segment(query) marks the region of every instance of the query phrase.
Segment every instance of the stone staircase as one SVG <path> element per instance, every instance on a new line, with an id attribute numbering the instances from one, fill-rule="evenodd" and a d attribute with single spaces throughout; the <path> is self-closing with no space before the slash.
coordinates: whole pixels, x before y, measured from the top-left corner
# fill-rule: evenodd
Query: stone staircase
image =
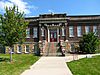
<path id="1" fill-rule="evenodd" d="M 59 43 L 55 42 L 49 42 L 46 46 L 45 51 L 43 55 L 46 56 L 57 56 L 57 51 L 58 49 L 57 44 Z"/>

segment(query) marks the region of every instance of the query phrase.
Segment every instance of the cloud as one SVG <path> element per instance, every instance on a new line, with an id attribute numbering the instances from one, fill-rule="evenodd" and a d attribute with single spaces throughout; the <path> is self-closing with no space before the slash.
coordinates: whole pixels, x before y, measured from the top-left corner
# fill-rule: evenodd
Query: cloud
<path id="1" fill-rule="evenodd" d="M 22 1 L 24 0 L 1 0 L 0 3 L 0 12 L 4 12 L 4 8 L 7 6 L 8 7 L 12 7 L 14 5 L 18 6 L 20 12 L 23 12 L 23 10 L 25 14 L 30 14 L 31 12 L 31 10 L 35 10 L 39 8 L 33 5 L 31 5 L 27 2 Z"/>
<path id="2" fill-rule="evenodd" d="M 50 9 L 49 8 L 48 12 L 54 14 L 54 11 Z"/>

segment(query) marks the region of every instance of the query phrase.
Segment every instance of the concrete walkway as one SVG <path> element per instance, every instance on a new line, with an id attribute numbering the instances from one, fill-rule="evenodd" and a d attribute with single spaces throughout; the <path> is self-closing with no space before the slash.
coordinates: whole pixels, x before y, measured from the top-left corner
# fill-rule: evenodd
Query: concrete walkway
<path id="1" fill-rule="evenodd" d="M 29 70 L 24 71 L 21 75 L 73 75 L 66 64 L 66 62 L 69 62 L 74 60 L 78 60 L 82 58 L 85 58 L 89 55 L 72 55 L 74 54 L 70 55 L 72 54 L 68 55 L 64 57 L 41 57 L 35 64 L 31 66 Z M 91 56 L 93 56 L 100 55 L 100 54 L 91 54 Z"/>
<path id="2" fill-rule="evenodd" d="M 71 54 L 70 54 L 65 57 L 65 61 L 68 62 L 75 61 L 73 60 L 78 60 L 84 58 L 92 58 L 90 57 L 100 55 L 100 53 L 96 54 L 87 54 L 81 55 L 77 55 L 73 54 L 75 55 Z"/>
<path id="3" fill-rule="evenodd" d="M 64 59 L 67 57 L 41 57 L 35 64 L 31 66 L 29 70 L 24 71 L 21 75 L 72 75 L 71 71 L 69 69 L 66 64 L 66 60 Z"/>

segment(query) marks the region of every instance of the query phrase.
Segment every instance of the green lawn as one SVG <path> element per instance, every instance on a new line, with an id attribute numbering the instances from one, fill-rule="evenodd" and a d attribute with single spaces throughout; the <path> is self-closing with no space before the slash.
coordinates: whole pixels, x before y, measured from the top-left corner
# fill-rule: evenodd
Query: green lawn
<path id="1" fill-rule="evenodd" d="M 27 69 L 40 58 L 36 56 L 35 56 L 31 54 L 13 54 L 13 61 L 11 64 L 9 61 L 9 56 L 11 55 L 7 54 L 0 54 L 0 75 L 20 75 L 23 71 Z"/>
<path id="2" fill-rule="evenodd" d="M 100 52 L 99 48 L 97 51 L 96 49 L 96 53 L 100 53 Z"/>
<path id="3" fill-rule="evenodd" d="M 69 62 L 67 63 L 73 74 L 74 75 L 100 75 L 100 56 L 94 56 L 96 57 L 89 58 L 85 58 L 75 61 Z"/>

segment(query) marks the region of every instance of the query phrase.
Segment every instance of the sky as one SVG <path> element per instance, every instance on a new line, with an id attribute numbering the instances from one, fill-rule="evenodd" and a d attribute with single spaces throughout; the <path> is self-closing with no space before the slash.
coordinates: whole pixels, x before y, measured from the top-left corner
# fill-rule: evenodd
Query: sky
<path id="1" fill-rule="evenodd" d="M 51 13 L 66 13 L 68 15 L 100 15 L 100 0 L 0 0 L 0 14 L 2 14 L 6 11 L 4 9 L 6 6 L 10 7 L 14 5 L 15 5 L 19 7 L 19 11 L 22 12 L 24 11 L 25 15 L 28 16 L 38 16 L 40 14 L 44 14 L 53 12 Z"/>

